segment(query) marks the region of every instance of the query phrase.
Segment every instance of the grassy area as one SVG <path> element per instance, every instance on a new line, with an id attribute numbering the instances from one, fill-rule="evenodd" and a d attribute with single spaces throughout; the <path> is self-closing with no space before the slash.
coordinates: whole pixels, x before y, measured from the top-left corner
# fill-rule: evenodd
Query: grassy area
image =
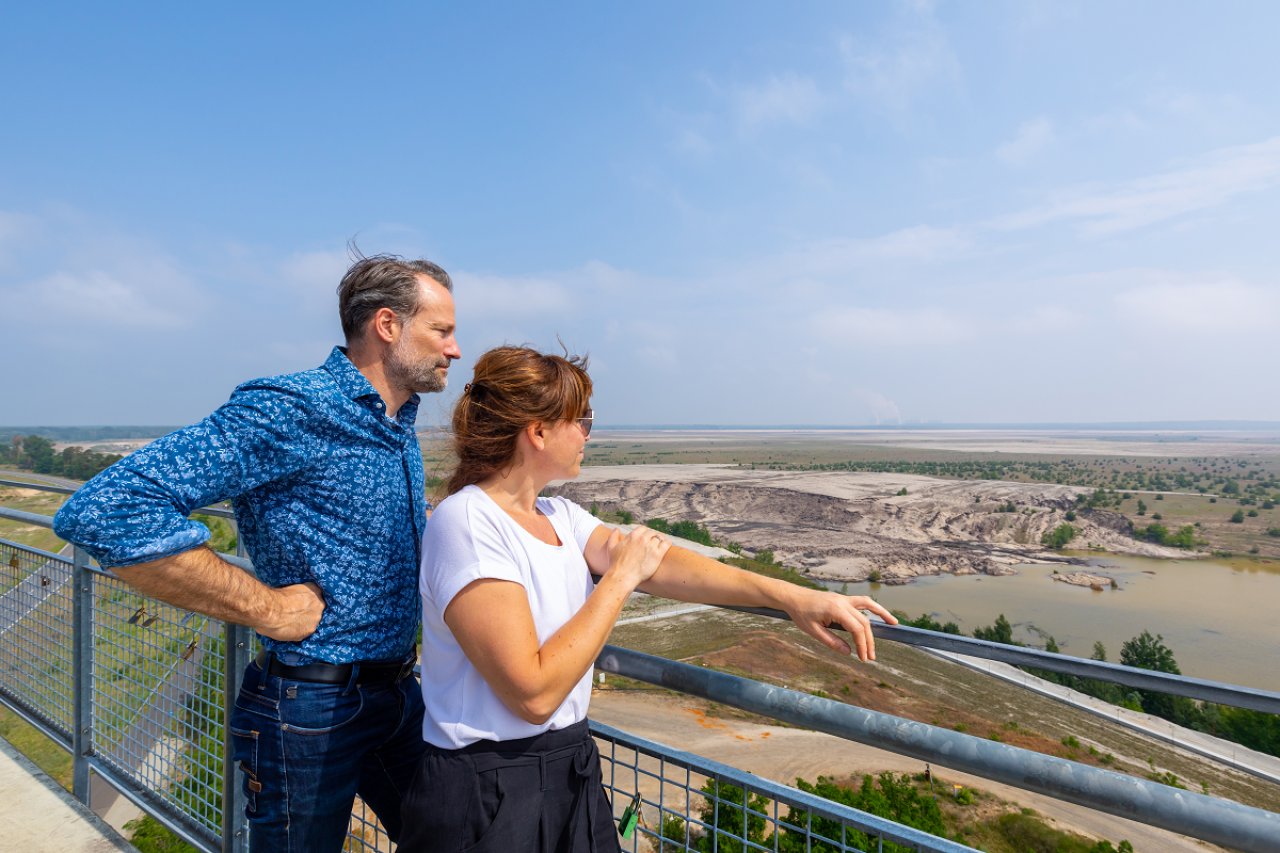
<path id="1" fill-rule="evenodd" d="M 826 589 L 822 585 L 815 582 L 791 568 L 773 563 L 763 562 L 746 557 L 723 558 L 723 562 L 751 572 L 783 580 L 812 589 Z"/>
<path id="2" fill-rule="evenodd" d="M 0 506 L 46 516 L 52 516 L 66 499 L 64 495 L 32 489 L 21 489 L 10 487 L 0 487 Z M 6 539 L 24 545 L 56 553 L 64 544 L 49 528 L 0 519 L 0 539 Z"/>
<path id="3" fill-rule="evenodd" d="M 1280 527 L 1280 503 L 1269 506 L 1267 500 L 1241 504 L 1240 500 L 1208 495 L 1169 493 L 1123 493 L 1119 509 L 1139 529 L 1158 522 L 1173 531 L 1185 525 L 1195 525 L 1197 538 L 1204 541 L 1203 549 L 1238 556 L 1251 556 L 1265 559 L 1280 560 L 1280 537 L 1268 536 L 1268 530 Z M 1238 511 L 1243 517 L 1238 523 L 1231 520 Z"/>
<path id="4" fill-rule="evenodd" d="M 72 785 L 73 764 L 70 752 L 66 750 L 24 720 L 18 714 L 0 706 L 0 737 L 7 741 L 28 758 L 42 770 L 69 791 Z"/>

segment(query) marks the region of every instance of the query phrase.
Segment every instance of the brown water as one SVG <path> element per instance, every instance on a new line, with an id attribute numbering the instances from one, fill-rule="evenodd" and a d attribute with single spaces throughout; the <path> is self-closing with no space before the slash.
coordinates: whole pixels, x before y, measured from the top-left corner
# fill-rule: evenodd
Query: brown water
<path id="1" fill-rule="evenodd" d="M 1253 563 L 1230 564 L 1218 561 L 1173 561 L 1120 557 L 1092 560 L 1091 572 L 1115 578 L 1119 588 L 1097 591 L 1052 580 L 1053 566 L 1023 565 L 1013 576 L 934 576 L 900 586 L 860 583 L 846 585 L 850 594 L 871 595 L 888 607 L 915 617 L 925 612 L 942 622 L 955 621 L 964 633 L 992 624 L 1001 612 L 1014 624 L 1014 639 L 1042 647 L 1041 631 L 1053 636 L 1064 653 L 1089 658 L 1096 639 L 1104 643 L 1109 661 L 1118 661 L 1122 644 L 1145 629 L 1162 636 L 1186 675 L 1280 691 L 1280 565 Z"/>

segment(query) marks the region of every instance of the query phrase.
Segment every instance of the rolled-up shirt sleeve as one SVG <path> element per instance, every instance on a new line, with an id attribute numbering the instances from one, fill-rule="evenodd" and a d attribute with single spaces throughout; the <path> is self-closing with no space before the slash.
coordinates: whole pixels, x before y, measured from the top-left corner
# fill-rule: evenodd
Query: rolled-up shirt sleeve
<path id="1" fill-rule="evenodd" d="M 186 518 L 195 509 L 239 495 L 298 470 L 317 452 L 311 430 L 300 428 L 311 415 L 306 399 L 287 390 L 255 382 L 239 387 L 228 402 L 202 421 L 160 438 L 97 475 L 78 490 L 54 517 L 54 531 L 63 539 L 81 546 L 104 567 L 127 566 L 172 556 L 205 543 L 211 534 L 203 524 Z"/>

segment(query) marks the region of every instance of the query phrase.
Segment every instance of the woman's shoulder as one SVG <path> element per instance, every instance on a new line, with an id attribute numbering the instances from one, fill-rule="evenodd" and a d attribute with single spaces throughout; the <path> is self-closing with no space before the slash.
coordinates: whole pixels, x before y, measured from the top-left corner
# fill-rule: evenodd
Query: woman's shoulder
<path id="1" fill-rule="evenodd" d="M 491 504 L 480 488 L 473 486 L 467 486 L 445 498 L 434 508 L 427 525 L 429 530 L 433 527 L 441 528 L 466 523 L 472 518 L 476 510 L 485 511 Z"/>

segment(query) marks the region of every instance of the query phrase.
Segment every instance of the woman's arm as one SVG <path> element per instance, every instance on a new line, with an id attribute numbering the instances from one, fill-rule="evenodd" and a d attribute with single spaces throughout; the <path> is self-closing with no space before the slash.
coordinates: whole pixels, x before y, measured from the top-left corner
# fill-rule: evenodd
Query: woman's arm
<path id="1" fill-rule="evenodd" d="M 593 542 L 600 533 L 599 548 L 608 567 L 606 577 L 598 584 L 580 610 L 540 647 L 526 591 L 518 582 L 494 579 L 478 579 L 461 590 L 446 607 L 443 617 L 466 656 L 510 711 L 530 723 L 541 724 L 551 717 L 598 657 L 628 595 L 656 569 L 671 544 L 654 531 L 639 527 L 624 537 L 620 532 L 600 528 L 592 534 Z"/>
<path id="2" fill-rule="evenodd" d="M 874 639 L 869 619 L 863 611 L 873 612 L 890 624 L 897 624 L 896 617 L 869 597 L 840 595 L 836 593 L 808 589 L 780 580 L 737 569 L 678 546 L 672 546 L 653 575 L 639 587 L 642 591 L 676 600 L 724 605 L 778 608 L 787 612 L 797 626 L 834 650 L 846 654 L 851 652 L 850 645 L 828 629 L 827 625 L 839 625 L 851 634 L 858 657 L 864 661 L 875 659 Z M 596 542 L 594 533 L 585 553 L 589 565 L 596 571 L 608 572 L 600 567 L 607 554 Z"/>

